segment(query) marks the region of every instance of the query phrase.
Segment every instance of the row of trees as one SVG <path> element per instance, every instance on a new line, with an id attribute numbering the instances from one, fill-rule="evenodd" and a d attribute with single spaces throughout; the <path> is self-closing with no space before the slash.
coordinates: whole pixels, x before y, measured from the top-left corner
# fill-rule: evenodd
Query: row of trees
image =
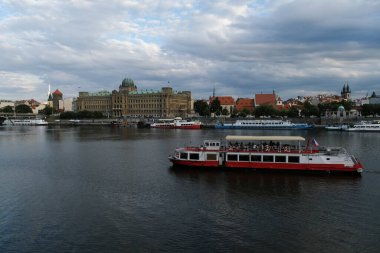
<path id="1" fill-rule="evenodd" d="M 380 104 L 366 104 L 362 106 L 362 112 L 361 110 L 362 116 L 371 116 L 380 115 Z"/>
<path id="2" fill-rule="evenodd" d="M 64 112 L 60 114 L 60 118 L 63 119 L 81 119 L 98 118 L 102 118 L 104 117 L 103 113 L 98 111 L 94 112 L 88 111 L 83 111 L 75 112 L 67 111 L 69 112 Z M 28 105 L 22 104 L 15 106 L 16 113 L 33 113 L 32 109 L 28 106 Z M 53 108 L 49 106 L 46 106 L 43 110 L 39 110 L 38 114 L 47 116 L 57 112 Z M 14 107 L 10 106 L 4 106 L 6 107 L 0 109 L 0 112 L 7 113 L 14 113 Z"/>
<path id="3" fill-rule="evenodd" d="M 18 113 L 33 113 L 32 109 L 27 105 L 23 104 L 22 104 L 15 106 L 15 112 Z M 10 106 L 6 106 L 2 108 L 1 107 L 0 112 L 7 113 L 14 113 L 14 107 Z"/>
<path id="4" fill-rule="evenodd" d="M 274 106 L 268 105 L 262 105 L 254 109 L 254 111 L 249 111 L 248 109 L 244 109 L 241 111 L 237 111 L 237 109 L 233 107 L 231 113 L 225 108 L 223 109 L 217 97 L 209 104 L 203 100 L 197 100 L 194 104 L 194 108 L 195 112 L 202 116 L 209 116 L 213 113 L 218 116 L 221 115 L 229 115 L 232 117 L 245 117 L 249 115 L 253 115 L 257 117 L 264 116 L 279 116 L 296 117 L 303 116 L 307 117 L 314 116 L 319 116 L 323 115 L 327 111 L 338 111 L 339 106 L 343 106 L 345 110 L 351 110 L 353 106 L 352 102 L 348 101 L 325 103 L 318 104 L 318 106 L 313 105 L 309 102 L 306 102 L 302 105 L 297 106 L 293 106 L 287 110 L 277 110 Z M 367 109 L 372 113 L 375 109 Z"/>

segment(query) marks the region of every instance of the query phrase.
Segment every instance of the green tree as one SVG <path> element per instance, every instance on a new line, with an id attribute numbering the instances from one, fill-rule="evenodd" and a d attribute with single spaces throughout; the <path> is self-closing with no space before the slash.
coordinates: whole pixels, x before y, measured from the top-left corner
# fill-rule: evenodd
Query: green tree
<path id="1" fill-rule="evenodd" d="M 74 119 L 78 118 L 78 117 L 77 113 L 70 111 L 66 111 L 68 112 L 64 112 L 60 114 L 60 119 Z"/>
<path id="2" fill-rule="evenodd" d="M 239 114 L 238 116 L 241 117 L 247 117 L 245 116 L 250 115 L 250 111 L 246 108 L 242 109 L 242 110 Z"/>
<path id="3" fill-rule="evenodd" d="M 6 106 L 3 108 L 2 107 L 2 112 L 7 113 L 13 113 L 14 110 L 13 110 L 12 106 L 8 106 L 10 105 Z"/>
<path id="4" fill-rule="evenodd" d="M 23 104 L 19 104 L 21 105 L 17 105 L 15 108 L 16 113 L 33 113 L 33 112 L 30 106 Z"/>
<path id="5" fill-rule="evenodd" d="M 365 104 L 362 106 L 362 110 L 361 112 L 363 116 L 375 116 L 376 114 L 380 114 L 380 105 L 378 104 Z"/>
<path id="6" fill-rule="evenodd" d="M 222 115 L 226 116 L 230 114 L 229 113 L 228 109 L 224 108 L 223 110 L 222 108 Z"/>
<path id="7" fill-rule="evenodd" d="M 206 101 L 202 100 L 198 100 L 194 102 L 194 111 L 200 115 L 201 116 L 209 116 L 210 114 L 210 110 L 209 106 Z"/>
<path id="8" fill-rule="evenodd" d="M 304 104 L 303 111 L 302 109 L 301 114 L 307 117 L 314 116 L 318 116 L 320 115 L 319 108 L 316 106 L 311 104 L 310 102 L 306 101 Z"/>
<path id="9" fill-rule="evenodd" d="M 220 102 L 218 98 L 217 97 L 211 102 L 210 107 L 210 111 L 211 113 L 215 113 L 219 110 L 220 111 L 222 110 Z"/>
<path id="10" fill-rule="evenodd" d="M 49 106 L 48 104 L 44 109 L 38 111 L 38 114 L 46 115 L 50 115 L 54 113 L 54 108 Z"/>
<path id="11" fill-rule="evenodd" d="M 254 113 L 256 117 L 267 116 L 274 116 L 276 115 L 276 111 L 273 107 L 272 105 L 261 105 L 257 107 L 256 108 Z"/>
<path id="12" fill-rule="evenodd" d="M 239 112 L 238 111 L 236 107 L 235 107 L 232 109 L 231 116 L 233 118 L 237 117 Z"/>
<path id="13" fill-rule="evenodd" d="M 287 117 L 294 118 L 299 117 L 299 109 L 297 107 L 293 106 L 288 110 L 287 115 L 289 116 Z"/>

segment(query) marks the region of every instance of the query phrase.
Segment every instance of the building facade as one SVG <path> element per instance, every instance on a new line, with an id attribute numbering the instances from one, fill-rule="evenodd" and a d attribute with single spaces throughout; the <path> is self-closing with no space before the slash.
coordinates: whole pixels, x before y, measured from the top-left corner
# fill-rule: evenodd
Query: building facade
<path id="1" fill-rule="evenodd" d="M 374 90 L 372 94 L 369 98 L 369 104 L 380 104 L 380 96 L 376 95 L 375 91 Z"/>
<path id="2" fill-rule="evenodd" d="M 79 92 L 79 95 L 75 101 L 75 110 L 80 111 L 98 111 L 102 112 L 104 116 L 110 116 L 112 113 L 112 100 L 111 93 L 107 91 L 102 91 L 94 93 L 84 92 Z"/>
<path id="3" fill-rule="evenodd" d="M 191 91 L 176 92 L 170 87 L 164 87 L 160 90 L 156 91 L 152 90 L 138 90 L 132 79 L 125 78 L 120 86 L 118 91 L 115 90 L 110 93 L 104 92 L 91 94 L 87 92 L 80 92 L 76 102 L 77 111 L 87 110 L 92 111 L 100 111 L 105 115 L 111 115 L 115 117 L 131 116 L 136 117 L 177 117 L 175 116 L 186 117 L 191 113 Z"/>

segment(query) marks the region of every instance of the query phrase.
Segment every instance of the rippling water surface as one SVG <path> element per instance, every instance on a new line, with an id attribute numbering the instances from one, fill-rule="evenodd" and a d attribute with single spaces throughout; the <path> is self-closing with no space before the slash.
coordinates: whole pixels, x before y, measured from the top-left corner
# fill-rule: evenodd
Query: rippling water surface
<path id="1" fill-rule="evenodd" d="M 145 252 L 149 251 L 226 252 L 377 252 L 380 248 L 380 157 L 379 153 L 380 133 L 362 133 L 328 132 L 322 130 L 302 131 L 214 130 L 174 130 L 91 127 L 64 128 L 42 127 L 0 127 L 0 252 Z M 204 139 L 223 138 L 226 134 L 267 135 L 301 135 L 305 137 L 316 137 L 321 145 L 346 147 L 349 151 L 359 157 L 366 169 L 361 177 L 341 175 L 286 173 L 260 173 L 249 171 L 225 171 L 173 169 L 166 158 L 174 149 L 185 144 L 199 144 Z"/>

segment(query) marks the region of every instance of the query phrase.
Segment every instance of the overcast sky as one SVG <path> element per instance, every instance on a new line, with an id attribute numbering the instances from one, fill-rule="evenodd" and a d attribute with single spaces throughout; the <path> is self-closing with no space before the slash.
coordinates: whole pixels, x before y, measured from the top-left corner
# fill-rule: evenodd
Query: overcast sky
<path id="1" fill-rule="evenodd" d="M 64 94 L 64 98 L 77 96 L 79 91 L 116 90 L 124 77 L 131 77 L 139 89 L 158 89 L 169 85 L 175 90 L 190 90 L 195 98 L 209 98 L 215 86 L 216 95 L 231 95 L 235 97 L 252 97 L 256 93 L 270 93 L 274 90 L 284 99 L 301 95 L 315 95 L 321 93 L 339 94 L 345 80 L 349 83 L 353 97 L 361 97 L 376 91 L 380 94 L 380 1 L 374 0 L 309 0 L 263 0 L 255 1 L 233 0 L 106 0 L 77 1 L 51 0 L 0 0 L 0 99 L 36 99 L 41 102 L 47 99 L 49 81 L 53 92 L 57 87 Z"/>

